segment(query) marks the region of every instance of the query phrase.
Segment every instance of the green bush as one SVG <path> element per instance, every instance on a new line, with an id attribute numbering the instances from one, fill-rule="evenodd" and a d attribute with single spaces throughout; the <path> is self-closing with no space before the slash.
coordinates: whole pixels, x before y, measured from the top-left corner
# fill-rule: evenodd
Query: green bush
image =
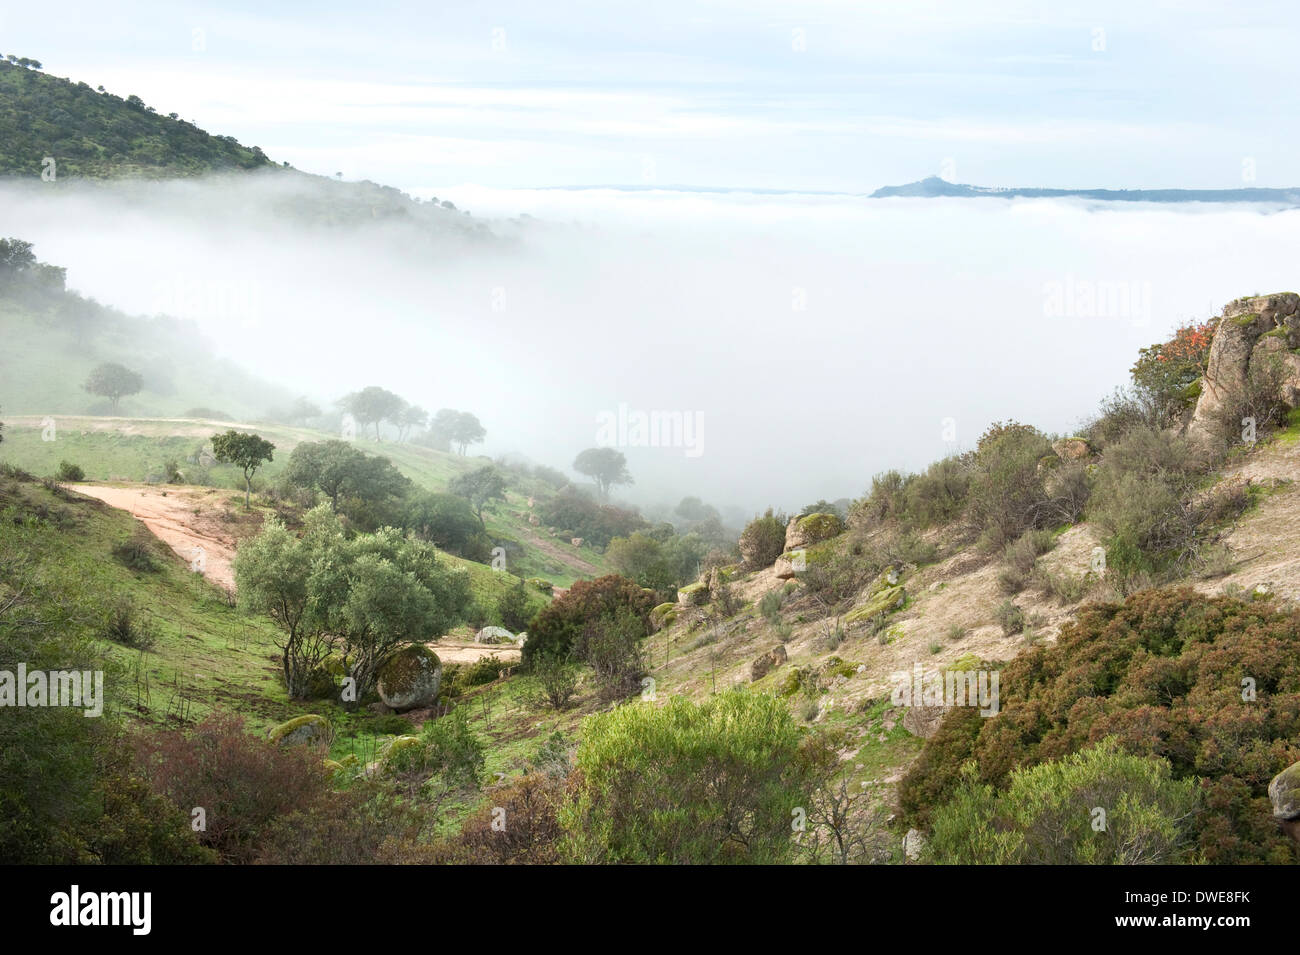
<path id="1" fill-rule="evenodd" d="M 578 581 L 565 593 L 539 612 L 528 627 L 529 637 L 522 650 L 522 663 L 531 668 L 532 661 L 544 653 L 567 657 L 586 627 L 604 618 L 616 616 L 627 610 L 644 624 L 643 636 L 650 632 L 649 615 L 656 603 L 653 595 L 626 578 L 611 574 L 589 581 Z"/>
<path id="2" fill-rule="evenodd" d="M 769 567 L 784 550 L 787 520 L 783 514 L 776 514 L 769 508 L 763 516 L 754 518 L 744 527 L 739 540 L 739 546 L 747 568 L 752 570 Z"/>
<path id="3" fill-rule="evenodd" d="M 934 812 L 931 838 L 925 847 L 930 861 L 945 864 L 1039 864 L 1062 865 L 1093 864 L 1171 864 L 1195 860 L 1191 851 L 1192 823 L 1200 795 L 1195 779 L 1174 780 L 1168 760 L 1124 753 L 1113 736 L 1068 756 L 1012 772 L 1004 790 L 980 782 L 973 764 L 967 764 L 955 795 Z"/>
<path id="4" fill-rule="evenodd" d="M 784 703 L 768 695 L 738 689 L 723 692 L 700 703 L 677 697 L 662 705 L 629 704 L 588 718 L 576 758 L 578 787 L 573 800 L 561 813 L 569 857 L 575 861 L 602 863 L 780 863 L 791 858 L 791 815 L 797 807 L 810 805 L 812 766 L 802 756 L 802 736 Z"/>
<path id="5" fill-rule="evenodd" d="M 1052 515 L 1040 462 L 1049 455 L 1056 460 L 1047 437 L 1030 426 L 1009 422 L 995 424 L 981 437 L 973 459 L 968 498 L 967 515 L 985 547 L 1000 549 L 1030 529 L 1045 526 Z"/>
<path id="6" fill-rule="evenodd" d="M 59 481 L 70 482 L 79 482 L 85 480 L 85 474 L 83 469 L 79 466 L 65 460 L 60 462 L 57 473 L 57 477 Z"/>

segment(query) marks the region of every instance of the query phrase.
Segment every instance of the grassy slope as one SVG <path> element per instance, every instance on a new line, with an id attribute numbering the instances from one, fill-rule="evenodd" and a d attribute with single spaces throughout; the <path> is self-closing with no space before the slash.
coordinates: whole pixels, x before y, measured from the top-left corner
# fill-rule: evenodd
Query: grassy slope
<path id="1" fill-rule="evenodd" d="M 87 393 L 82 386 L 92 368 L 103 362 L 118 362 L 142 374 L 146 387 L 138 394 L 122 399 L 121 413 L 158 416 L 179 415 L 194 407 L 215 408 L 245 419 L 265 414 L 272 405 L 286 405 L 293 396 L 223 360 L 213 359 L 210 346 L 188 326 L 176 320 L 135 318 L 102 308 L 67 292 L 39 303 L 0 299 L 0 327 L 4 328 L 5 346 L 0 355 L 0 409 L 11 414 L 82 414 L 107 407 L 107 400 Z M 88 316 L 83 345 L 63 311 L 71 307 Z"/>
<path id="2" fill-rule="evenodd" d="M 44 440 L 43 417 L 6 415 L 5 441 L 0 447 L 0 459 L 40 475 L 53 475 L 63 459 L 81 465 L 90 481 L 145 481 L 161 479 L 164 462 L 172 458 L 192 470 L 186 460 L 214 434 L 236 425 L 226 422 L 54 415 L 54 440 Z M 583 563 L 604 571 L 604 556 L 589 547 L 576 548 L 566 541 L 549 538 L 547 548 L 563 556 L 557 557 L 543 552 L 529 540 L 546 535 L 545 528 L 531 526 L 527 519 L 527 494 L 541 495 L 541 484 L 525 481 L 509 492 L 507 502 L 493 502 L 484 512 L 490 535 L 520 542 L 518 554 L 508 548 L 507 569 L 519 577 L 541 576 L 563 587 L 584 576 Z M 441 492 L 453 477 L 489 462 L 485 457 L 462 457 L 412 445 L 357 438 L 354 444 L 368 453 L 384 455 L 418 486 Z M 308 429 L 274 425 L 237 425 L 255 431 L 276 445 L 275 457 L 258 476 L 260 485 L 272 481 L 281 473 L 293 448 L 300 442 L 326 440 L 336 436 Z M 242 488 L 242 475 L 231 466 L 212 465 L 207 478 L 220 487 Z"/>

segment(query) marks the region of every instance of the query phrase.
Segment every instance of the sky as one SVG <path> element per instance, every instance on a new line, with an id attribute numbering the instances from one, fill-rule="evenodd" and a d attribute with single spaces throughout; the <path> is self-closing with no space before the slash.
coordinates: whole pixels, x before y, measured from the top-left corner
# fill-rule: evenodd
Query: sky
<path id="1" fill-rule="evenodd" d="M 870 200 L 863 193 L 933 174 L 980 185 L 1130 188 L 1300 186 L 1293 65 L 1300 15 L 1280 4 L 782 3 L 445 3 L 417 12 L 390 5 L 157 5 L 0 8 L 0 51 L 40 59 L 47 71 L 143 99 L 311 172 L 368 180 L 454 201 L 515 239 L 508 247 L 425 256 L 385 226 L 329 234 L 256 217 L 271 185 L 180 183 L 124 198 L 112 189 L 0 189 L 5 232 L 35 241 L 40 258 L 67 267 L 70 287 L 132 313 L 169 312 L 197 322 L 223 355 L 322 403 L 377 382 L 428 408 L 470 408 L 485 422 L 489 455 L 517 452 L 562 468 L 612 421 L 637 483 L 622 493 L 646 507 L 693 495 L 750 512 L 860 495 L 885 468 L 919 469 L 942 455 L 971 448 L 989 423 L 1012 418 L 1070 434 L 1126 376 L 1138 350 L 1239 296 L 1294 288 L 1300 211 L 1045 200 Z M 682 421 L 684 428 L 656 446 L 635 432 L 637 416 Z"/>
<path id="2" fill-rule="evenodd" d="M 90 3 L 5 5 L 0 14 L 5 51 L 41 59 L 48 71 L 129 95 L 266 150 L 272 157 L 310 171 L 370 179 L 424 195 L 465 185 L 504 187 L 646 184 L 860 192 L 929 175 L 984 185 L 1209 188 L 1300 185 L 1300 128 L 1287 121 L 1300 103 L 1293 63 L 1300 23 L 1293 4 L 1260 2 L 883 2 L 662 0 L 658 2 L 461 2 L 381 3 Z"/>

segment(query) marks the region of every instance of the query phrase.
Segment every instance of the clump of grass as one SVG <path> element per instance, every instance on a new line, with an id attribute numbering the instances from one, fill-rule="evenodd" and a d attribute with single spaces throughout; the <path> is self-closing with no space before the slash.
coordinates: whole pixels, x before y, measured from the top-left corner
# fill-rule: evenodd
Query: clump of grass
<path id="1" fill-rule="evenodd" d="M 1003 602 L 995 611 L 995 615 L 1004 635 L 1011 635 L 1023 632 L 1027 621 L 1024 611 L 1009 599 Z"/>
<path id="2" fill-rule="evenodd" d="M 129 539 L 116 545 L 112 549 L 112 556 L 126 567 L 136 572 L 151 573 L 158 571 L 160 566 L 155 558 L 152 547 L 152 543 L 145 534 L 137 532 Z"/>

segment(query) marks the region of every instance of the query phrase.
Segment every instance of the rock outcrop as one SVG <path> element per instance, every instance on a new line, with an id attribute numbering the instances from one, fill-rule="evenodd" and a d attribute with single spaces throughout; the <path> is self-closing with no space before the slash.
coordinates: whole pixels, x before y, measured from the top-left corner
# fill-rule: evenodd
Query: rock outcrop
<path id="1" fill-rule="evenodd" d="M 756 659 L 751 664 L 751 681 L 756 681 L 761 679 L 769 673 L 772 669 L 785 663 L 788 658 L 786 649 L 783 645 L 779 645 Z"/>
<path id="2" fill-rule="evenodd" d="M 1276 364 L 1280 399 L 1292 408 L 1300 405 L 1300 336 L 1300 294 L 1287 292 L 1237 300 L 1226 306 L 1213 338 L 1199 397 L 1188 432 L 1191 437 L 1200 440 L 1215 438 L 1227 430 L 1236 431 L 1236 422 L 1224 422 L 1223 418 L 1245 391 L 1251 379 L 1267 380 L 1275 375 L 1268 369 L 1270 364 Z"/>

